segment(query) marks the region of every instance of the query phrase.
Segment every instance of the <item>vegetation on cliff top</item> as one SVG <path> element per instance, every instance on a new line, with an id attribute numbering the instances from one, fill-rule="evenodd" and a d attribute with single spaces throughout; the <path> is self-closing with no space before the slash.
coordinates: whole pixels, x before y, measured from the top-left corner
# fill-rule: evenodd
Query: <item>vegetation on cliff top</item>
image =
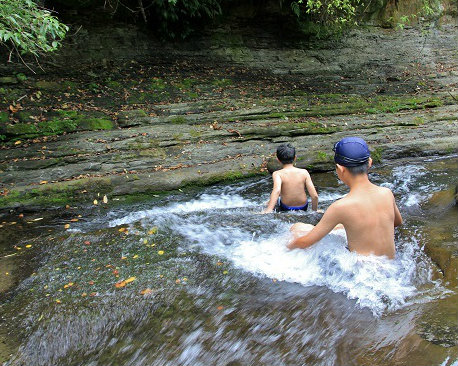
<path id="1" fill-rule="evenodd" d="M 63 39 L 68 29 L 68 27 L 60 22 L 50 11 L 41 7 L 35 2 L 31 0 L 0 0 L 0 44 L 8 49 L 9 53 L 9 58 L 15 52 L 20 58 L 22 54 L 29 53 L 38 56 L 42 53 L 50 52 L 56 50 L 60 45 L 60 40 Z"/>
<path id="2" fill-rule="evenodd" d="M 261 17 L 273 12 L 285 28 L 294 28 L 301 33 L 309 35 L 328 36 L 350 25 L 354 25 L 376 6 L 379 11 L 386 6 L 386 2 L 374 4 L 369 0 L 282 0 L 275 2 L 254 1 L 248 5 L 236 0 L 194 0 L 190 1 L 178 0 L 113 0 L 104 3 L 104 12 L 123 20 L 140 21 L 164 38 L 173 39 L 183 39 L 210 21 L 220 22 L 236 8 L 240 8 L 237 13 L 251 12 L 250 7 Z M 14 52 L 21 58 L 23 54 L 32 54 L 38 56 L 43 53 L 55 51 L 60 45 L 68 29 L 52 12 L 40 6 L 42 2 L 38 0 L 0 0 L 0 44 L 9 50 L 9 59 Z M 96 13 L 100 12 L 100 2 L 96 0 L 50 0 L 45 3 L 51 8 L 65 10 L 85 9 Z M 434 13 L 434 9 L 439 8 L 439 0 L 416 0 L 419 5 L 409 10 L 413 13 L 404 15 L 401 20 L 404 24 L 415 18 Z M 72 22 L 74 15 L 70 15 L 68 21 Z"/>

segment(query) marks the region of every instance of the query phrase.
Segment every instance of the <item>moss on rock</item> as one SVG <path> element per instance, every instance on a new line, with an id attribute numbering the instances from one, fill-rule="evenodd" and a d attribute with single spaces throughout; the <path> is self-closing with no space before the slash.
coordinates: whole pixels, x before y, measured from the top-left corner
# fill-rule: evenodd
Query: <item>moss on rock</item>
<path id="1" fill-rule="evenodd" d="M 52 119 L 54 120 L 40 122 L 38 123 L 39 135 L 56 135 L 61 134 L 65 132 L 72 132 L 76 130 L 77 124 L 72 120 L 66 120 Z"/>
<path id="2" fill-rule="evenodd" d="M 114 128 L 114 125 L 112 121 L 108 119 L 104 118 L 80 118 L 76 120 L 75 121 L 75 122 L 80 130 L 110 130 Z"/>
<path id="3" fill-rule="evenodd" d="M 0 114 L 0 123 L 5 123 L 9 121 L 9 113 L 7 112 L 1 111 Z"/>
<path id="4" fill-rule="evenodd" d="M 32 137 L 37 136 L 39 132 L 38 128 L 34 124 L 18 123 L 17 124 L 11 125 L 6 126 L 6 134 L 11 136 L 14 137 L 24 136 L 25 137 Z"/>

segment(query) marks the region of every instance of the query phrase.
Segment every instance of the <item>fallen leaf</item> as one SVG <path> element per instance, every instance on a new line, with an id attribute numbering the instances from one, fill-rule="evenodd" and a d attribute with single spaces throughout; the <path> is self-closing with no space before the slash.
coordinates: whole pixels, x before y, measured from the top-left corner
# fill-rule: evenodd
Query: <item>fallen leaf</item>
<path id="1" fill-rule="evenodd" d="M 19 140 L 14 143 L 15 145 L 19 145 L 23 142 Z"/>
<path id="2" fill-rule="evenodd" d="M 153 291 L 149 288 L 143 290 L 139 293 L 142 295 L 147 295 L 152 293 Z"/>
<path id="3" fill-rule="evenodd" d="M 65 224 L 64 227 L 65 229 L 69 229 L 70 228 L 70 224 Z"/>
<path id="4" fill-rule="evenodd" d="M 158 230 L 158 228 L 156 227 L 154 227 L 148 231 L 148 234 L 151 235 L 156 234 Z"/>
<path id="5" fill-rule="evenodd" d="M 84 241 L 85 246 L 86 245 L 90 245 L 92 243 L 89 241 Z"/>
<path id="6" fill-rule="evenodd" d="M 135 279 L 136 281 L 136 277 L 130 277 L 124 281 L 127 283 L 129 283 L 134 281 Z"/>
<path id="7" fill-rule="evenodd" d="M 77 222 L 80 220 L 78 218 L 74 218 L 69 221 L 73 222 Z"/>
<path id="8" fill-rule="evenodd" d="M 125 287 L 126 283 L 125 281 L 120 281 L 116 283 L 115 282 L 115 287 L 118 288 L 120 288 Z"/>
<path id="9" fill-rule="evenodd" d="M 139 257 L 136 253 L 133 257 L 134 259 Z"/>
<path id="10" fill-rule="evenodd" d="M 94 199 L 93 203 L 94 205 L 98 205 L 98 200 L 96 199 Z"/>
<path id="11" fill-rule="evenodd" d="M 31 248 L 33 246 L 29 244 L 25 246 L 27 248 Z"/>
<path id="12" fill-rule="evenodd" d="M 218 310 L 222 310 L 225 308 L 222 306 L 218 306 L 217 308 Z"/>
<path id="13" fill-rule="evenodd" d="M 163 255 L 164 253 L 164 251 L 163 250 L 159 250 L 158 253 L 158 255 Z"/>
<path id="14" fill-rule="evenodd" d="M 46 184 L 49 182 L 45 180 L 42 181 L 41 180 L 39 184 L 41 185 Z"/>
<path id="15" fill-rule="evenodd" d="M 62 301 L 58 299 L 54 300 L 56 301 L 56 303 L 60 304 L 61 302 Z"/>
<path id="16" fill-rule="evenodd" d="M 126 228 L 124 227 L 122 227 L 117 231 L 122 232 L 126 231 Z"/>
<path id="17" fill-rule="evenodd" d="M 106 195 L 104 195 L 103 198 L 103 203 L 107 204 L 108 203 L 108 199 Z"/>

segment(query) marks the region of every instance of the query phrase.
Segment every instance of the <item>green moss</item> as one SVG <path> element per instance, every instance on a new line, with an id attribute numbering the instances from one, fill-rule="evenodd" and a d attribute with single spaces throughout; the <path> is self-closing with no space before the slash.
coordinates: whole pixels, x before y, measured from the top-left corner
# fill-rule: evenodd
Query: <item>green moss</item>
<path id="1" fill-rule="evenodd" d="M 331 157 L 325 152 L 321 151 L 317 151 L 316 154 L 316 159 L 319 161 L 326 161 L 330 160 Z"/>
<path id="2" fill-rule="evenodd" d="M 180 82 L 175 84 L 176 87 L 182 90 L 186 90 L 192 88 L 192 87 L 196 82 L 196 80 L 187 78 L 185 79 L 184 79 Z"/>
<path id="3" fill-rule="evenodd" d="M 376 164 L 381 163 L 382 159 L 383 148 L 381 147 L 376 147 L 371 153 L 371 157 L 374 164 Z"/>
<path id="4" fill-rule="evenodd" d="M 114 128 L 114 125 L 112 121 L 107 119 L 101 118 L 80 118 L 74 121 L 77 123 L 78 129 L 87 130 L 110 130 Z"/>
<path id="5" fill-rule="evenodd" d="M 109 193 L 112 189 L 109 178 L 89 178 L 78 180 L 47 184 L 34 188 L 21 191 L 13 189 L 6 196 L 0 197 L 0 208 L 23 206 L 61 206 L 81 201 L 88 201 L 87 191 L 98 192 L 102 194 Z"/>
<path id="6" fill-rule="evenodd" d="M 65 132 L 71 132 L 75 131 L 77 127 L 77 123 L 72 120 L 66 120 L 52 119 L 54 120 L 39 122 L 38 125 L 39 133 L 42 135 L 56 135 L 61 134 Z"/>
<path id="7" fill-rule="evenodd" d="M 421 117 L 416 117 L 413 119 L 413 123 L 416 125 L 423 125 L 425 123 L 425 119 Z"/>
<path id="8" fill-rule="evenodd" d="M 205 186 L 223 182 L 233 182 L 239 180 L 244 179 L 255 176 L 262 175 L 261 171 L 257 170 L 245 171 L 229 171 L 219 174 L 215 174 L 209 177 L 204 177 L 200 180 L 196 182 L 191 182 L 185 186 Z"/>
<path id="9" fill-rule="evenodd" d="M 17 111 L 19 112 L 15 113 L 15 116 L 19 121 L 24 123 L 31 122 L 31 119 L 32 113 L 31 113 L 27 111 Z"/>
<path id="10" fill-rule="evenodd" d="M 0 111 L 0 123 L 5 123 L 9 121 L 9 114 L 8 112 Z"/>
<path id="11" fill-rule="evenodd" d="M 187 122 L 185 118 L 186 117 L 181 116 L 178 116 L 174 117 L 170 119 L 170 123 L 175 124 L 185 124 Z"/>
<path id="12" fill-rule="evenodd" d="M 188 97 L 193 99 L 198 98 L 199 94 L 198 96 L 198 93 L 190 91 L 186 92 L 186 94 Z"/>
<path id="13" fill-rule="evenodd" d="M 200 137 L 202 134 L 202 132 L 195 129 L 191 129 L 189 132 L 190 135 L 195 138 Z"/>
<path id="14" fill-rule="evenodd" d="M 73 119 L 78 117 L 79 114 L 78 111 L 70 110 L 56 110 L 55 112 L 60 116 L 58 117 L 65 118 L 69 118 Z"/>
<path id="15" fill-rule="evenodd" d="M 232 85 L 232 80 L 230 79 L 225 78 L 221 79 L 217 79 L 213 80 L 212 85 L 216 86 L 217 87 L 224 87 Z"/>
<path id="16" fill-rule="evenodd" d="M 149 85 L 149 89 L 152 90 L 161 90 L 165 89 L 166 85 L 164 81 L 162 79 L 158 78 L 153 78 L 150 83 Z"/>
<path id="17" fill-rule="evenodd" d="M 123 85 L 120 82 L 116 81 L 109 80 L 106 82 L 106 86 L 111 89 L 117 91 L 123 89 Z"/>
<path id="18" fill-rule="evenodd" d="M 19 82 L 23 82 L 27 80 L 28 79 L 26 75 L 22 73 L 18 73 L 17 75 L 16 73 L 16 77 Z"/>
<path id="19" fill-rule="evenodd" d="M 6 133 L 7 135 L 16 136 L 20 136 L 29 137 L 36 136 L 38 132 L 39 132 L 37 127 L 36 126 L 32 124 L 19 123 L 17 124 L 11 125 L 7 125 L 6 128 Z"/>
<path id="20" fill-rule="evenodd" d="M 100 92 L 100 85 L 94 82 L 92 82 L 88 84 L 87 87 L 91 92 L 96 93 Z"/>
<path id="21" fill-rule="evenodd" d="M 146 149 L 142 148 L 140 149 L 139 150 L 139 155 L 141 156 L 145 156 L 164 159 L 168 156 L 167 155 L 164 149 L 160 148 L 154 148 Z"/>
<path id="22" fill-rule="evenodd" d="M 42 80 L 36 82 L 35 85 L 38 89 L 53 91 L 62 91 L 66 89 L 66 87 L 64 83 L 61 83 L 53 81 L 48 81 Z"/>
<path id="23" fill-rule="evenodd" d="M 68 91 L 69 90 L 76 90 L 78 88 L 78 84 L 76 82 L 70 81 L 67 80 L 62 83 L 63 87 L 64 88 Z"/>

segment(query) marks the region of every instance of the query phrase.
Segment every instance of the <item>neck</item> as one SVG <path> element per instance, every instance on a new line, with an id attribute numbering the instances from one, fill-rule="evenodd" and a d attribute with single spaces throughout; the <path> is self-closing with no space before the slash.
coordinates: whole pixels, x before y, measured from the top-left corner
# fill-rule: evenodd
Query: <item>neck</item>
<path id="1" fill-rule="evenodd" d="M 350 176 L 347 182 L 346 182 L 351 191 L 360 187 L 370 185 L 371 183 L 368 178 L 368 174 L 362 174 L 354 176 Z"/>
<path id="2" fill-rule="evenodd" d="M 290 164 L 283 164 L 283 168 L 290 168 L 294 167 L 293 163 L 288 163 Z"/>

